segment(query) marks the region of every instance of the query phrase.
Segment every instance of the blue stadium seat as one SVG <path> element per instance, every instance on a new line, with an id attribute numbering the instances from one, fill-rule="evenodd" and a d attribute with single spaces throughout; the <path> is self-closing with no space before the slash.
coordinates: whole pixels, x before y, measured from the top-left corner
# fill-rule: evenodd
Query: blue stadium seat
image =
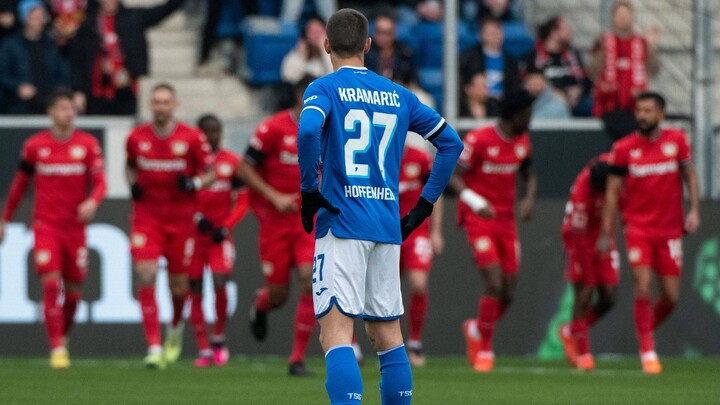
<path id="1" fill-rule="evenodd" d="M 421 22 L 416 25 L 412 31 L 415 44 L 414 48 L 416 51 L 416 61 L 421 68 L 437 68 L 442 67 L 443 59 L 443 27 L 441 23 L 425 22 Z M 459 52 L 461 52 L 474 44 L 476 40 L 472 31 L 466 25 L 462 24 L 458 26 L 458 40 Z"/>
<path id="2" fill-rule="evenodd" d="M 519 61 L 524 60 L 525 56 L 534 48 L 534 40 L 523 23 L 519 22 L 507 22 L 503 24 L 505 41 L 504 42 L 503 49 L 516 59 Z"/>
<path id="3" fill-rule="evenodd" d="M 434 99 L 436 103 L 436 108 L 439 112 L 442 110 L 443 96 L 443 90 L 444 78 L 442 68 L 435 67 L 433 68 L 423 68 L 419 69 L 420 84 Z"/>
<path id="4" fill-rule="evenodd" d="M 298 36 L 297 26 L 293 24 L 284 24 L 269 30 L 268 27 L 259 27 L 252 24 L 243 24 L 244 45 L 246 54 L 245 79 L 250 85 L 261 85 L 277 83 L 281 80 L 280 70 L 283 58 L 296 44 Z"/>

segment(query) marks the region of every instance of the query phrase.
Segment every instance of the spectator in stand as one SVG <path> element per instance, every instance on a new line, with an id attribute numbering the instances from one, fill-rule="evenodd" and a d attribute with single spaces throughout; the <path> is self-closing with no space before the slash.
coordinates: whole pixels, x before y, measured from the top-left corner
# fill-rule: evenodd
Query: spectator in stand
<path id="1" fill-rule="evenodd" d="M 16 13 L 19 0 L 0 0 L 0 44 L 2 43 L 3 39 L 13 33 L 18 26 Z"/>
<path id="2" fill-rule="evenodd" d="M 442 22 L 444 14 L 444 6 L 442 2 L 437 0 L 422 0 L 417 3 L 416 8 L 416 12 L 418 16 L 421 21 L 430 22 Z"/>
<path id="3" fill-rule="evenodd" d="M 50 0 L 51 11 L 53 15 L 53 36 L 58 45 L 65 46 L 75 35 L 80 26 L 86 18 L 87 0 Z"/>
<path id="4" fill-rule="evenodd" d="M 375 21 L 371 47 L 368 53 L 365 57 L 365 64 L 367 68 L 387 78 L 407 87 L 410 83 L 418 83 L 418 73 L 414 61 L 414 55 L 413 50 L 401 42 L 397 40 L 396 27 L 396 20 L 390 13 L 384 13 L 377 16 Z"/>
<path id="5" fill-rule="evenodd" d="M 571 113 L 568 104 L 562 95 L 554 88 L 548 84 L 548 81 L 543 71 L 531 65 L 526 73 L 524 84 L 525 89 L 536 99 L 533 104 L 532 115 L 532 119 L 571 119 Z"/>
<path id="6" fill-rule="evenodd" d="M 459 113 L 460 117 L 467 118 L 482 119 L 499 116 L 499 101 L 489 97 L 486 76 L 483 72 L 478 72 L 469 77 L 467 81 L 463 83 L 463 97 L 460 104 L 460 109 Z"/>
<path id="7" fill-rule="evenodd" d="M 483 21 L 479 34 L 479 43 L 463 52 L 460 58 L 460 72 L 461 80 L 468 84 L 476 73 L 484 73 L 488 88 L 488 97 L 498 103 L 504 92 L 519 86 L 517 62 L 508 54 L 502 50 L 504 38 L 502 25 L 499 20 L 490 18 Z"/>
<path id="8" fill-rule="evenodd" d="M 526 62 L 526 69 L 530 70 L 537 69 L 543 71 L 547 80 L 563 97 L 572 110 L 576 110 L 577 115 L 590 115 L 589 91 L 591 87 L 587 73 L 584 67 L 580 52 L 572 46 L 572 30 L 567 20 L 562 17 L 554 16 L 538 27 L 538 40 L 533 51 L 528 56 Z M 583 95 L 587 95 L 587 103 L 582 103 Z"/>
<path id="9" fill-rule="evenodd" d="M 503 21 L 511 21 L 515 20 L 511 5 L 512 5 L 512 0 L 483 0 L 480 1 L 478 17 L 481 21 L 488 18 L 497 19 Z"/>
<path id="10" fill-rule="evenodd" d="M 15 114 L 43 114 L 46 110 L 46 101 L 51 93 L 69 84 L 69 76 L 67 64 L 62 58 L 58 49 L 52 40 L 45 32 L 45 28 L 48 21 L 48 14 L 42 2 L 38 0 L 22 0 L 18 8 L 18 18 L 23 25 L 21 31 L 14 34 L 5 40 L 0 48 L 0 86 L 2 90 L 0 105 L 4 113 Z"/>
<path id="11" fill-rule="evenodd" d="M 184 0 L 170 0 L 154 7 L 124 7 L 119 0 L 99 0 L 99 9 L 94 7 L 88 10 L 88 15 L 70 44 L 70 51 L 72 71 L 72 85 L 76 95 L 76 103 L 80 109 L 94 115 L 135 115 L 137 110 L 138 78 L 149 73 L 148 47 L 145 32 L 151 27 L 158 24 L 183 5 Z"/>
<path id="12" fill-rule="evenodd" d="M 591 72 L 595 78 L 595 98 L 593 106 L 593 115 L 598 117 L 617 110 L 634 111 L 635 100 L 636 96 L 648 88 L 649 79 L 656 76 L 660 68 L 656 47 L 660 34 L 659 28 L 655 27 L 651 28 L 644 37 L 634 31 L 633 6 L 627 1 L 616 1 L 612 9 L 612 31 L 602 35 L 596 42 L 592 50 Z"/>
<path id="13" fill-rule="evenodd" d="M 282 22 L 297 22 L 301 17 L 307 0 L 283 0 L 280 18 Z M 315 0 L 314 3 L 315 12 L 322 17 L 326 22 L 332 15 L 338 9 L 337 4 L 337 0 Z"/>
<path id="14" fill-rule="evenodd" d="M 326 38 L 325 23 L 320 17 L 314 16 L 309 19 L 306 24 L 303 32 L 294 49 L 289 52 L 283 59 L 281 67 L 281 76 L 283 80 L 292 84 L 296 84 L 306 75 L 320 77 L 332 72 L 333 70 L 329 55 L 324 51 L 324 42 Z"/>

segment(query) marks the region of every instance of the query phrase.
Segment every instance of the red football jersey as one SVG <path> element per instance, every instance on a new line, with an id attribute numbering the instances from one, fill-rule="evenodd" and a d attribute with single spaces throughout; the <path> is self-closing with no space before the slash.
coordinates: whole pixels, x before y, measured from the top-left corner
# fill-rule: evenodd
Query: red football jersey
<path id="1" fill-rule="evenodd" d="M 691 159 L 691 153 L 685 134 L 679 129 L 663 129 L 658 137 L 651 139 L 636 133 L 627 136 L 614 144 L 609 159 L 610 165 L 626 171 L 621 209 L 626 230 L 651 234 L 655 236 L 678 237 L 683 233 L 683 188 L 680 166 Z"/>
<path id="2" fill-rule="evenodd" d="M 212 154 L 204 134 L 198 130 L 182 123 L 178 123 L 171 134 L 163 137 L 156 134 L 152 124 L 146 124 L 136 127 L 129 135 L 126 145 L 128 163 L 135 167 L 137 172 L 137 184 L 144 190 L 140 200 L 133 202 L 134 210 L 164 216 L 192 216 L 195 208 L 195 194 L 179 190 L 177 178 L 180 173 L 189 177 L 201 174 L 212 165 Z"/>
<path id="3" fill-rule="evenodd" d="M 460 158 L 459 163 L 466 171 L 463 177 L 466 186 L 486 199 L 492 204 L 498 220 L 514 220 L 514 209 L 516 194 L 516 184 L 517 174 L 523 162 L 530 157 L 531 153 L 530 139 L 528 133 L 512 138 L 502 134 L 496 126 L 489 126 L 468 132 L 464 140 L 464 149 Z M 458 200 L 458 214 L 461 220 L 467 216 L 478 217 L 467 205 Z"/>
<path id="4" fill-rule="evenodd" d="M 565 215 L 562 230 L 563 235 L 572 233 L 581 234 L 587 236 L 589 240 L 596 241 L 601 231 L 602 219 L 602 211 L 605 199 L 605 192 L 595 192 L 592 190 L 590 174 L 590 165 L 587 165 L 576 178 L 571 189 L 569 199 L 566 205 Z M 603 154 L 597 159 L 600 161 L 607 161 L 609 155 Z"/>
<path id="5" fill-rule="evenodd" d="M 298 147 L 297 143 L 298 129 L 298 122 L 292 110 L 284 110 L 263 121 L 257 128 L 254 136 L 250 141 L 250 146 L 263 154 L 263 160 L 254 167 L 266 183 L 281 193 L 300 195 L 300 172 L 298 160 Z M 256 215 L 274 217 L 283 216 L 282 221 L 296 221 L 292 224 L 300 224 L 299 220 L 287 218 L 288 215 L 300 217 L 299 211 L 288 214 L 279 213 L 270 202 L 257 193 L 251 190 L 250 195 L 250 204 Z"/>
<path id="6" fill-rule="evenodd" d="M 197 209 L 206 218 L 216 226 L 223 226 L 230 228 L 235 225 L 235 218 L 231 218 L 235 201 L 242 206 L 237 208 L 243 210 L 243 214 L 247 209 L 247 192 L 244 186 L 238 190 L 233 184 L 237 169 L 242 160 L 239 156 L 228 150 L 222 149 L 216 153 L 214 158 L 215 166 L 214 166 L 216 177 L 214 182 L 208 187 L 197 192 Z"/>
<path id="7" fill-rule="evenodd" d="M 429 176 L 432 165 L 431 156 L 427 151 L 413 146 L 405 145 L 401 163 L 399 183 L 399 200 L 400 214 L 401 218 L 409 212 L 415 205 L 421 196 L 425 183 Z M 426 219 L 420 227 L 428 228 L 430 221 Z"/>
<path id="8" fill-rule="evenodd" d="M 19 172 L 13 183 L 3 217 L 6 221 L 10 220 L 22 197 L 29 181 L 29 173 L 33 173 L 35 188 L 33 222 L 59 227 L 82 226 L 78 219 L 78 206 L 89 197 L 101 202 L 105 195 L 106 185 L 103 171 L 104 167 L 101 149 L 96 137 L 76 129 L 68 140 L 62 141 L 55 138 L 50 131 L 44 131 L 30 137 L 26 142 L 22 151 L 22 159 L 25 172 Z"/>

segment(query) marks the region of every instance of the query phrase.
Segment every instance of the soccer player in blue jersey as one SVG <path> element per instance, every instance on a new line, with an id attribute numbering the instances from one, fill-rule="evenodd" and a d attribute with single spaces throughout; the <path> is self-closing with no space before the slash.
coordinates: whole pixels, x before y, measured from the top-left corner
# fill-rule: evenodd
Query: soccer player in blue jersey
<path id="1" fill-rule="evenodd" d="M 301 208 L 302 222 L 307 232 L 312 232 L 314 215 L 318 212 L 313 277 L 314 308 L 321 329 L 320 341 L 326 356 L 327 379 L 325 385 L 332 404 L 357 404 L 361 402 L 363 389 L 360 371 L 351 347 L 354 318 L 364 318 L 366 332 L 379 356 L 381 378 L 380 387 L 382 403 L 386 405 L 409 404 L 412 398 L 412 375 L 398 319 L 403 315 L 399 267 L 400 243 L 432 213 L 433 205 L 447 185 L 463 146 L 459 136 L 435 111 L 424 105 L 408 90 L 364 68 L 364 56 L 370 46 L 367 18 L 354 9 L 341 9 L 328 22 L 325 49 L 330 55 L 335 72 L 313 82 L 305 92 L 298 137 L 302 199 Z M 400 165 L 407 131 L 417 132 L 438 148 L 431 175 L 415 207 L 401 220 L 399 215 L 398 192 Z M 322 184 L 319 191 L 318 173 L 322 160 Z"/>

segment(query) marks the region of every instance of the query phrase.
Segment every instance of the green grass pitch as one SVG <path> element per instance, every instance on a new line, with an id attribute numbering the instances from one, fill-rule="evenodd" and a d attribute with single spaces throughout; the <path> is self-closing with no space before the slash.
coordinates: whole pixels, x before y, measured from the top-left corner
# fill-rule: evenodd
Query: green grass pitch
<path id="1" fill-rule="evenodd" d="M 45 359 L 0 359 L 0 403 L 5 404 L 176 404 L 180 403 L 203 404 L 328 404 L 324 388 L 324 366 L 321 358 L 310 359 L 307 366 L 318 373 L 312 378 L 292 378 L 288 376 L 285 360 L 277 358 L 234 358 L 226 368 L 194 369 L 188 359 L 161 371 L 144 370 L 139 359 L 74 359 L 72 368 L 67 370 L 50 370 Z M 685 360 L 664 358 L 664 374 L 656 376 L 643 375 L 635 358 L 598 360 L 596 372 L 585 374 L 574 371 L 560 361 L 542 361 L 518 358 L 498 358 L 494 373 L 483 375 L 474 373 L 461 357 L 430 357 L 426 368 L 414 370 L 415 385 L 413 404 L 684 404 L 720 404 L 720 359 Z M 363 366 L 364 388 L 364 404 L 379 404 L 377 361 L 369 361 Z"/>

